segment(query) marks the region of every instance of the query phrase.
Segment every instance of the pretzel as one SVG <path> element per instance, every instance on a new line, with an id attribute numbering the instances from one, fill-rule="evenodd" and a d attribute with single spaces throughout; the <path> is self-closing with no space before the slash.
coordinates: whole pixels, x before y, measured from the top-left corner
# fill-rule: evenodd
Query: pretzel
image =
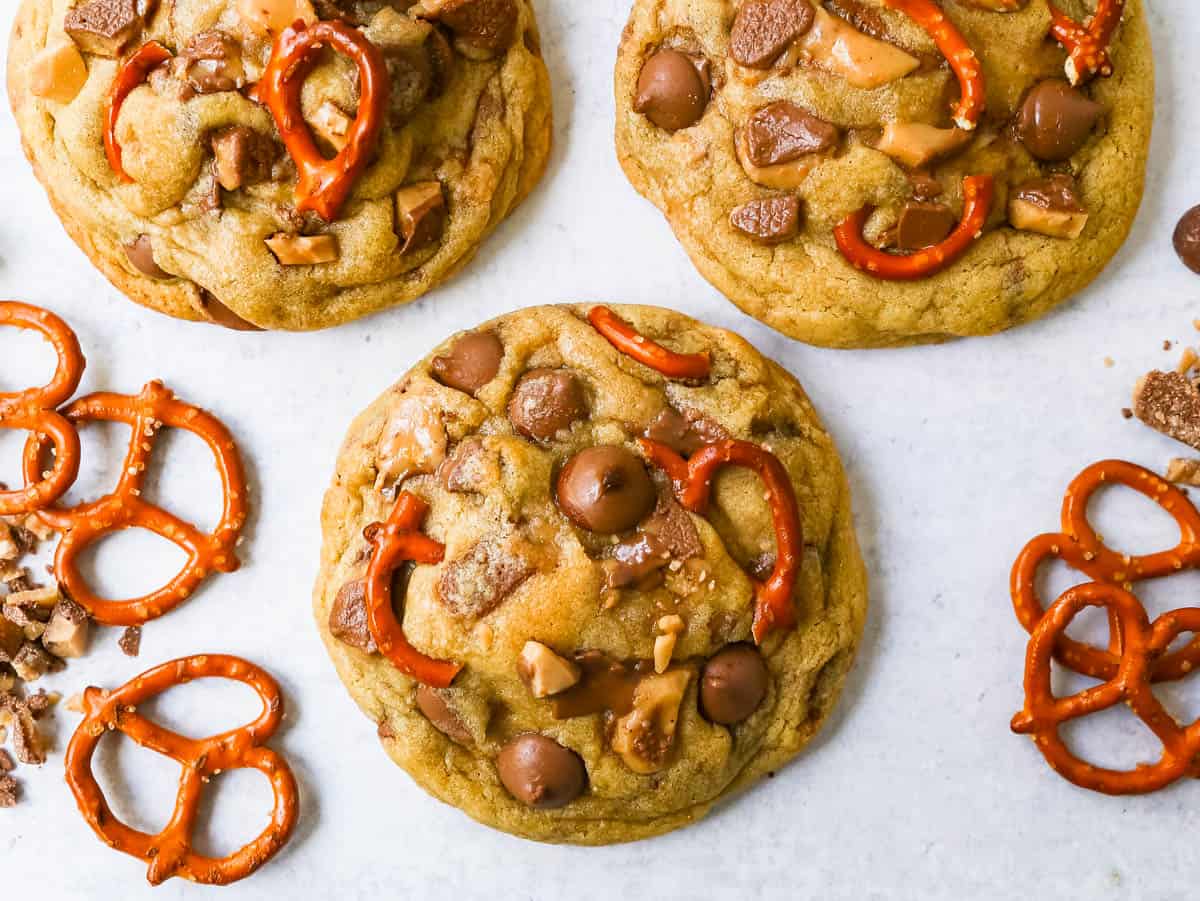
<path id="1" fill-rule="evenodd" d="M 75 334 L 62 319 L 46 310 L 16 301 L 0 301 L 0 324 L 39 332 L 54 348 L 58 358 L 55 373 L 47 386 L 0 394 L 0 428 L 26 430 L 47 437 L 55 448 L 54 463 L 49 475 L 31 480 L 20 490 L 0 490 L 0 515 L 23 515 L 45 508 L 63 496 L 77 478 L 80 461 L 80 442 L 74 427 L 55 410 L 77 390 L 86 363 Z"/>
<path id="2" fill-rule="evenodd" d="M 1019 734 L 1030 734 L 1053 770 L 1080 787 L 1113 795 L 1140 794 L 1155 791 L 1185 776 L 1200 776 L 1200 721 L 1181 728 L 1157 699 L 1151 687 L 1155 665 L 1165 659 L 1167 647 L 1181 634 L 1200 631 L 1200 607 L 1169 611 L 1151 625 L 1140 601 L 1126 590 L 1110 584 L 1095 582 L 1071 588 L 1049 609 L 1033 633 L 1027 653 L 1024 682 L 1026 698 L 1024 709 L 1013 718 L 1012 730 Z M 1127 705 L 1163 744 L 1163 755 L 1156 764 L 1139 764 L 1133 771 L 1120 771 L 1094 766 L 1072 753 L 1058 732 L 1064 723 L 1123 704 Z M 1065 698 L 1054 697 L 1051 685 L 1052 659 L 1073 619 L 1087 607 L 1104 607 L 1122 636 L 1122 651 L 1114 674 L 1102 684 Z"/>
<path id="3" fill-rule="evenodd" d="M 335 220 L 354 185 L 369 161 L 384 124 L 390 89 L 390 79 L 382 52 L 359 31 L 337 21 L 319 22 L 308 26 L 298 21 L 281 33 L 275 42 L 269 63 L 255 91 L 255 97 L 268 107 L 298 172 L 297 211 L 313 210 L 328 222 Z M 346 144 L 331 160 L 321 154 L 303 117 L 301 106 L 301 93 L 305 79 L 326 45 L 351 59 L 358 66 L 360 98 L 357 115 L 346 136 Z"/>
<path id="4" fill-rule="evenodd" d="M 754 579 L 756 602 L 752 631 L 756 642 L 760 645 L 773 629 L 790 629 L 796 624 L 796 613 L 792 599 L 803 556 L 803 530 L 797 501 L 788 473 L 778 458 L 760 446 L 747 442 L 728 439 L 706 444 L 686 460 L 665 444 L 644 438 L 638 440 L 648 459 L 664 471 L 674 484 L 675 493 L 682 507 L 702 516 L 709 506 L 713 483 L 718 470 L 729 465 L 745 467 L 757 472 L 766 485 L 776 538 L 776 563 L 770 576 L 764 583 Z"/>
<path id="5" fill-rule="evenodd" d="M 995 193 L 994 179 L 990 174 L 964 177 L 963 184 L 964 211 L 958 227 L 940 244 L 905 255 L 888 253 L 873 246 L 864 239 L 862 231 L 874 208 L 866 206 L 846 218 L 835 230 L 835 238 L 839 251 L 854 267 L 880 279 L 895 281 L 918 280 L 935 274 L 947 268 L 965 254 L 980 236 L 992 209 Z"/>
<path id="6" fill-rule="evenodd" d="M 1033 633 L 1047 614 L 1035 588 L 1039 569 L 1049 558 L 1059 558 L 1091 580 L 1131 590 L 1135 582 L 1167 576 L 1180 571 L 1200 567 L 1200 514 L 1183 492 L 1147 469 L 1125 461 L 1107 460 L 1089 466 L 1072 481 L 1065 494 L 1061 516 L 1062 532 L 1037 536 L 1023 548 L 1012 568 L 1010 587 L 1015 613 L 1026 630 Z M 1088 503 L 1099 488 L 1107 484 L 1125 485 L 1148 497 L 1173 517 L 1181 530 L 1180 542 L 1174 548 L 1146 555 L 1124 555 L 1107 547 L 1089 522 L 1087 514 Z M 1110 617 L 1110 648 L 1098 648 L 1063 635 L 1057 638 L 1056 655 L 1060 662 L 1074 671 L 1098 679 L 1114 679 L 1121 666 L 1123 638 L 1120 620 L 1114 615 Z M 1200 636 L 1181 648 L 1156 656 L 1150 671 L 1152 682 L 1180 680 L 1200 663 Z"/>
<path id="7" fill-rule="evenodd" d="M 127 97 L 135 88 L 144 83 L 153 69 L 172 57 L 172 53 L 156 41 L 148 41 L 124 61 L 118 70 L 111 90 L 103 135 L 104 148 L 110 167 L 122 182 L 134 182 L 123 167 L 122 149 L 115 135 L 120 112 Z"/>
<path id="8" fill-rule="evenodd" d="M 64 509 L 52 505 L 36 514 L 45 524 L 64 533 L 57 548 L 54 566 L 56 576 L 67 591 L 100 624 L 119 626 L 139 625 L 163 615 L 187 599 L 211 571 L 232 572 L 239 567 L 235 547 L 246 518 L 246 483 L 240 455 L 228 430 L 214 416 L 178 400 L 161 382 L 151 381 L 138 396 L 97 393 L 76 400 L 62 411 L 72 425 L 99 420 L 125 423 L 131 427 L 131 441 L 115 491 L 99 500 Z M 140 497 L 158 431 L 164 426 L 183 429 L 200 437 L 212 449 L 222 484 L 223 502 L 221 517 L 213 533 L 208 534 Z M 134 527 L 148 529 L 183 549 L 189 558 L 179 573 L 164 587 L 138 598 L 116 601 L 98 598 L 76 566 L 80 553 L 113 532 Z M 25 471 L 27 482 L 38 476 L 44 446 L 43 441 L 32 437 L 25 449 Z"/>
<path id="9" fill-rule="evenodd" d="M 365 595 L 369 630 L 380 651 L 396 668 L 422 683 L 437 688 L 447 688 L 462 669 L 461 664 L 433 659 L 421 653 L 409 643 L 394 609 L 392 583 L 396 570 L 407 561 L 428 564 L 440 563 L 444 555 L 444 546 L 417 531 L 429 508 L 427 503 L 409 492 L 401 492 L 386 524 L 369 526 L 366 535 L 374 546 L 367 573 Z"/>
<path id="10" fill-rule="evenodd" d="M 884 0 L 886 6 L 904 12 L 928 33 L 955 73 L 960 85 L 960 98 L 954 109 L 953 120 L 959 128 L 968 131 L 974 130 L 985 107 L 986 91 L 981 64 L 977 56 L 961 32 L 947 17 L 939 5 L 932 0 Z"/>
<path id="11" fill-rule="evenodd" d="M 202 655 L 179 659 L 149 670 L 113 692 L 87 687 L 83 697 L 85 717 L 70 740 L 66 756 L 66 779 L 80 810 L 96 835 L 109 846 L 149 864 L 148 881 L 156 886 L 174 875 L 201 884 L 223 885 L 245 878 L 269 861 L 288 842 L 298 819 L 298 788 L 286 759 L 263 745 L 276 733 L 285 713 L 279 686 L 269 674 L 245 660 L 225 655 Z M 182 768 L 176 806 L 167 827 L 153 835 L 130 828 L 114 815 L 92 773 L 92 759 L 101 738 L 108 732 L 120 731 L 139 745 L 176 761 Z M 253 841 L 224 858 L 210 858 L 194 852 L 192 835 L 198 814 L 200 796 L 211 777 L 232 769 L 257 769 L 270 780 L 275 801 L 270 823 Z M 204 739 L 187 738 L 160 726 L 137 713 L 136 706 L 172 687 L 202 678 L 220 678 L 241 682 L 253 688 L 263 703 L 262 713 L 250 724 Z"/>
<path id="12" fill-rule="evenodd" d="M 1084 25 L 1074 21 L 1053 3 L 1049 5 L 1052 20 L 1050 32 L 1069 54 L 1064 70 L 1070 83 L 1077 86 L 1095 76 L 1108 77 L 1113 74 L 1113 66 L 1108 49 L 1123 14 L 1124 0 L 1098 0 L 1095 14 Z"/>
<path id="13" fill-rule="evenodd" d="M 608 308 L 603 306 L 595 306 L 588 311 L 588 319 L 591 325 L 618 350 L 671 379 L 703 380 L 709 377 L 711 370 L 711 356 L 707 351 L 693 354 L 681 354 L 671 351 L 640 334 Z"/>

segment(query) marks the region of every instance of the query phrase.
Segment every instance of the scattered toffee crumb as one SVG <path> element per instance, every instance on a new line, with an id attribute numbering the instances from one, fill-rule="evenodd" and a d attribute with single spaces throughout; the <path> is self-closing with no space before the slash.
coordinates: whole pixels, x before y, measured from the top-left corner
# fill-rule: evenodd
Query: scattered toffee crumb
<path id="1" fill-rule="evenodd" d="M 1173 346 L 1173 342 L 1169 340 L 1164 340 L 1161 348 L 1165 351 L 1170 351 Z"/>
<path id="2" fill-rule="evenodd" d="M 142 626 L 130 626 L 125 629 L 118 641 L 118 645 L 121 651 L 128 657 L 137 657 L 140 652 L 140 647 L 142 635 Z"/>
<path id="3" fill-rule="evenodd" d="M 1132 409 L 1126 407 L 1121 409 L 1121 415 L 1126 419 L 1132 419 L 1134 415 Z"/>
<path id="4" fill-rule="evenodd" d="M 1115 365 L 1115 361 L 1112 357 L 1106 356 L 1103 361 L 1106 368 L 1111 368 Z"/>
<path id="5" fill-rule="evenodd" d="M 1200 459 L 1174 458 L 1168 464 L 1166 475 L 1167 480 L 1173 483 L 1189 485 L 1200 488 Z"/>

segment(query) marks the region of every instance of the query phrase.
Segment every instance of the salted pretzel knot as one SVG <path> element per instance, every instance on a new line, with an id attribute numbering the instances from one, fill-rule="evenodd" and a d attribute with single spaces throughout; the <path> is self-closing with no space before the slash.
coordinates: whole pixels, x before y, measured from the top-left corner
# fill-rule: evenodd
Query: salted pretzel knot
<path id="1" fill-rule="evenodd" d="M 397 570 L 407 561 L 432 565 L 442 561 L 445 547 L 421 533 L 419 529 L 429 508 L 427 503 L 409 492 L 401 492 L 386 524 L 368 527 L 367 534 L 374 547 L 367 572 L 365 594 L 369 630 L 381 653 L 402 672 L 427 685 L 439 688 L 448 687 L 462 668 L 461 664 L 433 659 L 420 652 L 409 643 L 393 605 L 393 579 Z"/>
<path id="2" fill-rule="evenodd" d="M 1096 12 L 1084 25 L 1072 19 L 1054 4 L 1050 3 L 1051 23 L 1051 34 L 1068 53 L 1065 71 L 1071 85 L 1080 85 L 1095 76 L 1110 77 L 1114 71 L 1108 48 L 1123 15 L 1124 0 L 1098 0 Z"/>
<path id="3" fill-rule="evenodd" d="M 67 509 L 51 506 L 36 514 L 45 524 L 64 533 L 56 549 L 55 574 L 68 593 L 100 624 L 119 626 L 138 625 L 165 614 L 188 598 L 211 572 L 233 572 L 239 565 L 235 549 L 246 518 L 247 491 L 241 458 L 229 430 L 212 415 L 177 399 L 161 382 L 151 381 L 138 396 L 98 393 L 78 399 L 62 411 L 72 426 L 100 420 L 124 423 L 131 427 L 131 441 L 115 491 L 101 499 Z M 221 516 L 213 533 L 206 533 L 141 497 L 147 469 L 161 427 L 184 429 L 200 437 L 211 449 L 222 484 L 223 501 Z M 78 568 L 78 558 L 84 550 L 112 533 L 128 528 L 145 528 L 178 545 L 187 555 L 187 563 L 167 585 L 141 597 L 125 600 L 105 600 L 96 595 Z M 25 447 L 25 479 L 32 480 L 40 470 L 44 444 L 32 437 Z"/>
<path id="4" fill-rule="evenodd" d="M 58 357 L 55 372 L 47 386 L 0 394 L 0 428 L 29 431 L 46 437 L 55 447 L 54 463 L 48 475 L 38 475 L 19 490 L 0 491 L 0 515 L 23 515 L 42 509 L 58 500 L 72 485 L 78 474 L 80 462 L 80 444 L 76 429 L 55 409 L 68 400 L 78 387 L 86 363 L 75 334 L 61 318 L 41 308 L 15 301 L 0 301 L 0 326 L 10 326 L 39 332 L 53 347 Z"/>
<path id="5" fill-rule="evenodd" d="M 70 740 L 66 756 L 66 780 L 83 815 L 95 833 L 109 846 L 149 864 L 148 879 L 154 886 L 175 875 L 202 884 L 224 885 L 245 878 L 269 861 L 288 841 L 298 820 L 298 788 L 286 759 L 263 745 L 276 733 L 285 713 L 279 686 L 269 674 L 245 660 L 225 655 L 201 655 L 179 659 L 154 668 L 110 693 L 90 686 L 83 695 L 85 717 Z M 112 731 L 121 732 L 142 747 L 171 758 L 183 767 L 174 812 L 165 829 L 154 835 L 131 828 L 116 818 L 92 772 L 92 758 L 103 735 Z M 257 769 L 269 779 L 275 800 L 269 825 L 251 842 L 224 858 L 209 858 L 193 851 L 193 836 L 201 794 L 212 776 L 234 769 Z M 137 705 L 178 685 L 202 678 L 222 678 L 250 685 L 262 701 L 262 712 L 251 724 L 199 740 L 165 729 L 137 713 Z"/>
<path id="6" fill-rule="evenodd" d="M 1200 567 L 1200 513 L 1181 490 L 1147 469 L 1128 462 L 1108 460 L 1091 465 L 1074 478 L 1065 493 L 1061 517 L 1061 532 L 1037 536 L 1022 549 L 1014 564 L 1009 584 L 1017 619 L 1032 634 L 1046 615 L 1037 590 L 1037 579 L 1042 564 L 1056 557 L 1094 581 L 1117 586 L 1129 591 L 1136 582 L 1164 577 L 1183 570 Z M 1105 485 L 1124 485 L 1148 497 L 1174 518 L 1180 529 L 1180 541 L 1174 548 L 1145 555 L 1125 555 L 1107 547 L 1088 520 L 1088 504 L 1096 492 Z M 1110 606 L 1110 644 L 1106 650 L 1062 635 L 1057 637 L 1056 656 L 1061 663 L 1078 673 L 1099 679 L 1113 679 L 1120 668 L 1124 638 L 1120 622 Z M 1149 674 L 1153 682 L 1181 679 L 1200 664 L 1200 636 L 1179 649 L 1155 657 Z"/>
<path id="7" fill-rule="evenodd" d="M 765 484 L 776 538 L 776 560 L 772 573 L 765 582 L 754 580 L 756 603 L 752 629 L 755 640 L 760 645 L 773 629 L 790 629 L 797 623 L 793 596 L 803 557 L 803 532 L 799 508 L 788 473 L 778 458 L 760 446 L 747 442 L 728 439 L 704 445 L 686 460 L 665 444 L 643 438 L 638 441 L 648 459 L 664 471 L 674 484 L 675 493 L 682 507 L 702 516 L 709 506 L 714 479 L 718 471 L 725 466 L 741 466 L 756 471 Z"/>
<path id="8" fill-rule="evenodd" d="M 887 6 L 905 13 L 929 34 L 957 77 L 960 87 L 960 96 L 953 113 L 954 122 L 961 129 L 968 131 L 974 130 L 985 107 L 986 91 L 982 68 L 977 56 L 963 35 L 934 0 L 883 0 Z"/>
<path id="9" fill-rule="evenodd" d="M 994 202 L 995 186 L 992 175 L 977 175 L 963 178 L 964 208 L 962 218 L 953 232 L 942 243 L 905 255 L 889 253 L 869 244 L 863 236 L 863 228 L 874 209 L 868 205 L 847 217 L 835 230 L 835 239 L 840 252 L 856 268 L 882 280 L 901 281 L 918 280 L 935 274 L 947 268 L 964 255 L 981 235 Z"/>
<path id="10" fill-rule="evenodd" d="M 267 106 L 298 172 L 297 211 L 313 210 L 327 222 L 335 220 L 359 177 L 368 164 L 384 125 L 390 90 L 390 80 L 383 55 L 375 45 L 359 31 L 339 21 L 324 21 L 309 25 L 297 20 L 276 38 L 269 64 L 255 90 L 256 97 Z M 357 115 L 346 136 L 346 145 L 330 160 L 321 154 L 304 119 L 301 107 L 301 94 L 304 82 L 326 45 L 349 58 L 357 65 L 360 96 Z"/>
<path id="11" fill-rule="evenodd" d="M 607 307 L 595 306 L 588 311 L 589 323 L 619 351 L 669 378 L 693 380 L 703 380 L 709 377 L 711 370 L 711 356 L 707 351 L 693 354 L 682 354 L 671 351 L 639 333 Z"/>
<path id="12" fill-rule="evenodd" d="M 1167 647 L 1181 634 L 1200 631 L 1200 607 L 1170 611 L 1151 624 L 1139 600 L 1124 589 L 1106 583 L 1089 583 L 1067 590 L 1048 611 L 1034 631 L 1027 652 L 1024 682 L 1026 699 L 1024 709 L 1013 718 L 1012 728 L 1015 733 L 1032 735 L 1041 753 L 1056 772 L 1080 787 L 1113 795 L 1138 794 L 1155 791 L 1185 776 L 1200 776 L 1200 721 L 1181 728 L 1160 703 L 1151 688 L 1153 665 L 1162 659 Z M 1164 745 L 1161 760 L 1126 772 L 1098 767 L 1074 755 L 1059 734 L 1064 723 L 1125 703 Z M 1055 697 L 1052 688 L 1052 658 L 1072 620 L 1087 607 L 1106 607 L 1112 622 L 1119 625 L 1124 643 L 1115 673 L 1102 684 L 1064 698 Z"/>
<path id="13" fill-rule="evenodd" d="M 127 58 L 119 68 L 110 92 L 103 136 L 103 140 L 106 156 L 111 168 L 121 181 L 129 183 L 133 181 L 124 168 L 122 157 L 122 148 L 116 136 L 117 125 L 124 102 L 132 91 L 146 81 L 151 71 L 172 57 L 172 52 L 156 41 L 149 41 Z"/>

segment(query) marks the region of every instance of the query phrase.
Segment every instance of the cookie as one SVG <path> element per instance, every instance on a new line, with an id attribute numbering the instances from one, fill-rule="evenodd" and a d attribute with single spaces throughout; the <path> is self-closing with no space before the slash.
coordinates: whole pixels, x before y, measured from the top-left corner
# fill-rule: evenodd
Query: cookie
<path id="1" fill-rule="evenodd" d="M 834 705 L 854 655 L 867 611 L 866 578 L 851 519 L 849 489 L 834 445 L 798 382 L 736 335 L 659 308 L 562 306 L 526 309 L 445 341 L 356 419 L 344 443 L 323 509 L 324 548 L 314 602 L 316 622 L 339 674 L 393 759 L 430 793 L 492 827 L 539 841 L 602 844 L 642 839 L 695 822 L 719 800 L 781 767 L 815 736 Z"/>
<path id="2" fill-rule="evenodd" d="M 544 170 L 551 141 L 550 89 L 530 0 L 428 0 L 407 4 L 358 0 L 22 0 L 12 32 L 7 86 L 27 156 L 69 234 L 116 287 L 140 304 L 177 317 L 241 328 L 307 330 L 331 327 L 419 297 L 463 268 L 488 235 L 532 189 Z"/>
<path id="3" fill-rule="evenodd" d="M 1064 0 L 1056 18 L 1045 0 L 636 0 L 619 49 L 615 77 L 617 150 L 632 186 L 661 209 L 700 273 L 747 313 L 795 339 L 833 347 L 889 346 L 992 333 L 1041 316 L 1094 279 L 1123 243 L 1141 201 L 1153 112 L 1153 62 L 1142 0 Z"/>

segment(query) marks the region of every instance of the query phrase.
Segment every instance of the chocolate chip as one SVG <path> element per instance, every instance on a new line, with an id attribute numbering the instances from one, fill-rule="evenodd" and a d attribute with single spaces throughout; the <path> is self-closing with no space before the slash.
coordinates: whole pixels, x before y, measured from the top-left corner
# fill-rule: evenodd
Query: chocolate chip
<path id="1" fill-rule="evenodd" d="M 515 0 L 438 0 L 425 6 L 435 8 L 428 16 L 446 25 L 460 42 L 472 48 L 491 54 L 504 50 L 513 42 L 518 16 Z"/>
<path id="2" fill-rule="evenodd" d="M 584 529 L 603 534 L 616 534 L 633 528 L 655 507 L 657 493 L 642 461 L 627 449 L 613 446 L 599 446 L 585 449 L 567 461 L 558 478 L 556 493 L 560 507 L 571 520 Z"/>
<path id="3" fill-rule="evenodd" d="M 731 725 L 744 721 L 758 709 L 766 695 L 769 676 L 765 662 L 757 649 L 747 644 L 734 644 L 726 647 L 708 660 L 703 669 L 699 694 L 701 710 L 706 718 L 718 724 Z"/>
<path id="4" fill-rule="evenodd" d="M 220 301 L 210 292 L 205 289 L 201 289 L 201 300 L 206 313 L 210 316 L 212 324 L 238 331 L 263 331 L 263 329 L 240 317 L 227 306 Z"/>
<path id="5" fill-rule="evenodd" d="M 416 705 L 435 728 L 457 743 L 465 745 L 473 745 L 473 736 L 451 705 L 446 692 L 426 685 L 420 685 L 416 692 Z"/>
<path id="6" fill-rule="evenodd" d="M 397 218 L 404 243 L 401 250 L 402 255 L 439 241 L 444 231 L 446 219 L 446 207 L 441 183 L 434 180 L 410 185 L 400 189 L 396 195 L 396 206 Z"/>
<path id="7" fill-rule="evenodd" d="M 702 117 L 709 101 L 711 86 L 708 61 L 671 49 L 660 49 L 645 61 L 638 80 L 634 109 L 645 115 L 656 125 L 668 131 L 675 131 L 695 125 Z"/>
<path id="8" fill-rule="evenodd" d="M 375 653 L 377 648 L 369 629 L 366 604 L 365 580 L 357 579 L 346 583 L 339 591 L 332 606 L 329 619 L 329 629 L 331 634 L 340 641 L 367 653 Z"/>
<path id="9" fill-rule="evenodd" d="M 529 807 L 541 810 L 561 808 L 582 795 L 586 784 L 586 773 L 582 760 L 577 754 L 545 736 L 535 733 L 525 733 L 506 743 L 498 755 L 497 766 L 501 781 L 512 796 Z"/>
<path id="10" fill-rule="evenodd" d="M 1044 209 L 1067 212 L 1082 212 L 1084 208 L 1079 197 L 1075 178 L 1068 173 L 1058 173 L 1046 178 L 1032 179 L 1021 184 L 1014 193 L 1015 199 L 1027 202 Z"/>
<path id="11" fill-rule="evenodd" d="M 1050 79 L 1037 84 L 1028 94 L 1018 114 L 1017 131 L 1019 138 L 1029 152 L 1038 159 L 1051 162 L 1065 161 L 1078 151 L 1088 139 L 1103 111 L 1103 107 L 1066 82 L 1058 79 Z"/>
<path id="12" fill-rule="evenodd" d="M 899 249 L 906 251 L 915 251 L 939 244 L 953 231 L 957 224 L 957 220 L 952 210 L 942 204 L 926 202 L 908 202 L 902 210 L 899 219 L 896 236 Z"/>
<path id="13" fill-rule="evenodd" d="M 759 69 L 769 68 L 791 43 L 811 28 L 815 15 L 812 5 L 806 0 L 746 0 L 739 9 L 733 23 L 730 38 L 731 55 L 742 66 Z"/>
<path id="14" fill-rule="evenodd" d="M 152 278 L 161 279 L 169 279 L 174 277 L 159 266 L 154 259 L 152 239 L 149 235 L 143 234 L 128 244 L 124 245 L 125 252 L 130 263 L 140 272 Z"/>
<path id="15" fill-rule="evenodd" d="M 504 355 L 504 348 L 499 338 L 492 332 L 478 332 L 465 334 L 453 344 L 447 354 L 433 359 L 431 366 L 434 377 L 444 385 L 472 395 L 495 378 Z"/>
<path id="16" fill-rule="evenodd" d="M 1182 262 L 1190 269 L 1196 273 L 1200 273 L 1200 204 L 1187 211 L 1181 218 L 1174 232 L 1173 241 L 1174 247 Z"/>
<path id="17" fill-rule="evenodd" d="M 588 415 L 587 403 L 580 380 L 569 371 L 542 368 L 531 370 L 523 375 L 517 383 L 507 408 L 509 419 L 519 433 L 534 440 L 547 441 Z"/>
<path id="18" fill-rule="evenodd" d="M 795 196 L 783 196 L 757 199 L 735 208 L 731 213 L 730 220 L 733 227 L 761 243 L 771 245 L 782 243 L 796 236 L 799 230 L 799 216 L 800 210 L 799 199 Z"/>
<path id="19" fill-rule="evenodd" d="M 840 138 L 839 129 L 790 101 L 777 101 L 757 111 L 747 123 L 745 132 L 748 155 L 754 166 L 762 167 L 789 162 L 807 154 L 826 152 L 836 146 Z"/>

